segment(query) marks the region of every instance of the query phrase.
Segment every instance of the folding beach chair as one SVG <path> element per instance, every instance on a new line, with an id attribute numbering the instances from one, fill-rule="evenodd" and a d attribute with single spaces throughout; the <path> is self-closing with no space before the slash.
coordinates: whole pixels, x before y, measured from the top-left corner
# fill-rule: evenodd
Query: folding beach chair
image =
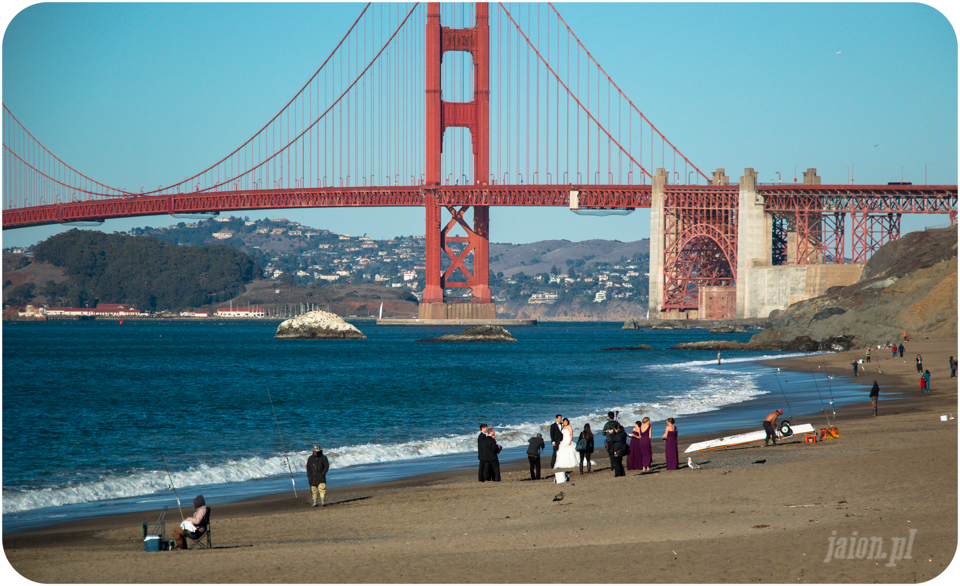
<path id="1" fill-rule="evenodd" d="M 190 550 L 197 548 L 208 549 L 212 548 L 211 528 L 210 525 L 211 507 L 208 506 L 203 520 L 194 532 L 185 532 L 184 536 L 189 539 L 188 546 Z"/>

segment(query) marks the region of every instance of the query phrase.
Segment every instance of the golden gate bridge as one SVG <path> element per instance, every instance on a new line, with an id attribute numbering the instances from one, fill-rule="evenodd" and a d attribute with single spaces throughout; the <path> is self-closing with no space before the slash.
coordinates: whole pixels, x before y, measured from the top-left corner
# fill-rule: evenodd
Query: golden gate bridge
<path id="1" fill-rule="evenodd" d="M 733 186 L 721 168 L 707 175 L 652 123 L 600 65 L 553 4 L 367 4 L 333 50 L 301 89 L 251 137 L 213 164 L 180 180 L 150 191 L 131 192 L 92 178 L 60 159 L 3 107 L 3 229 L 141 216 L 202 214 L 259 209 L 404 206 L 424 208 L 426 243 L 425 283 L 420 310 L 420 319 L 495 319 L 489 284 L 489 206 L 550 206 L 590 211 L 651 209 L 650 317 L 758 317 L 769 304 L 751 302 L 752 269 L 863 264 L 880 245 L 899 237 L 902 214 L 945 214 L 956 223 L 957 186 L 899 185 L 822 185 L 814 169 L 808 170 L 802 184 L 759 185 L 751 168 Z M 471 303 L 450 303 L 445 288 L 470 288 Z M 847 250 L 847 215 L 853 222 Z"/>

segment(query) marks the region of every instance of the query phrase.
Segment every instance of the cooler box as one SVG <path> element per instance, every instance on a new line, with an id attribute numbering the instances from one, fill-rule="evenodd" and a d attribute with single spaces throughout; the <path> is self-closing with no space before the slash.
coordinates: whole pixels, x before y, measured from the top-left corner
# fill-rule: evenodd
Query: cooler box
<path id="1" fill-rule="evenodd" d="M 160 535 L 147 535 L 144 539 L 144 551 L 153 552 L 160 552 Z"/>

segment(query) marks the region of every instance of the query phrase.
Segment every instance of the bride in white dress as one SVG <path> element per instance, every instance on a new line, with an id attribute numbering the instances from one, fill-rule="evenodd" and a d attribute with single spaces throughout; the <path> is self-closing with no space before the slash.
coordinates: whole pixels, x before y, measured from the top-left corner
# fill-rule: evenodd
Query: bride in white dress
<path id="1" fill-rule="evenodd" d="M 575 468 L 579 465 L 579 459 L 572 438 L 572 429 L 568 419 L 564 418 L 561 432 L 563 437 L 560 444 L 554 469 Z"/>

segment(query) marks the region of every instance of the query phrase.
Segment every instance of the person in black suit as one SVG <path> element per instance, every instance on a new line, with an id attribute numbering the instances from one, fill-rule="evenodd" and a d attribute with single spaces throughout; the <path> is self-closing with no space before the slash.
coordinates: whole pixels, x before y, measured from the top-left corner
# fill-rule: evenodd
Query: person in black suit
<path id="1" fill-rule="evenodd" d="M 528 440 L 528 448 L 527 452 L 530 468 L 531 479 L 537 480 L 541 478 L 541 471 L 540 452 L 544 449 L 545 445 L 541 434 L 538 433 L 536 436 Z"/>
<path id="2" fill-rule="evenodd" d="M 480 424 L 480 433 L 478 437 L 478 458 L 479 462 L 478 477 L 479 482 L 484 482 L 484 465 L 482 453 L 482 445 L 483 441 L 487 436 L 486 432 L 488 427 L 487 424 Z"/>
<path id="3" fill-rule="evenodd" d="M 558 414 L 556 417 L 556 421 L 550 427 L 550 436 L 552 444 L 551 469 L 553 469 L 555 465 L 557 457 L 557 453 L 561 442 L 563 439 L 561 428 L 562 428 L 562 415 Z"/>
<path id="4" fill-rule="evenodd" d="M 482 481 L 490 480 L 499 482 L 501 481 L 498 454 L 501 448 L 497 445 L 495 437 L 495 430 L 491 428 L 487 428 L 488 435 L 480 439 L 479 453 L 483 470 Z"/>
<path id="5" fill-rule="evenodd" d="M 616 428 L 611 436 L 611 459 L 616 477 L 625 476 L 623 465 L 623 458 L 627 445 L 626 433 L 621 425 L 617 422 Z"/>

